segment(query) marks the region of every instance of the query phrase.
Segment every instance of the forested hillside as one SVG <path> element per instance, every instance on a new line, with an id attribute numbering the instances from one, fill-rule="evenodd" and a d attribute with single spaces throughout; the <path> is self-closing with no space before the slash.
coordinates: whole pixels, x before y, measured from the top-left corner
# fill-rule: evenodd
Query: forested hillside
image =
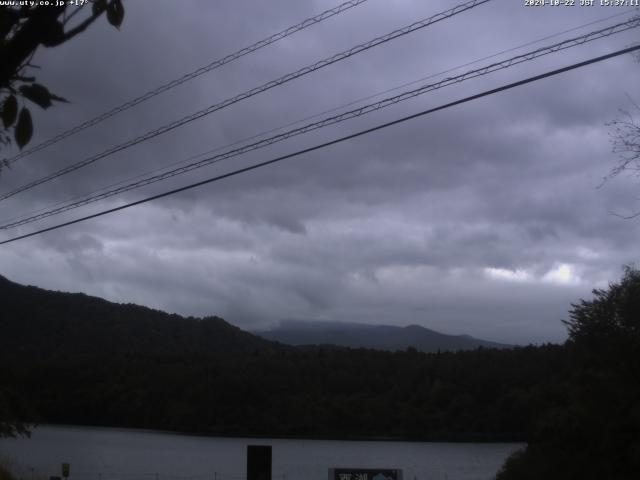
<path id="1" fill-rule="evenodd" d="M 511 351 L 483 350 L 457 353 L 425 354 L 414 351 L 392 353 L 369 350 L 317 348 L 295 351 L 214 355 L 124 355 L 113 358 L 102 356 L 45 360 L 30 356 L 2 356 L 0 362 L 11 367 L 0 372 L 0 382 L 21 393 L 28 402 L 35 419 L 43 422 L 149 428 L 224 435 L 251 435 L 348 438 L 365 437 L 388 437 L 441 440 L 523 440 L 539 412 L 555 400 L 548 394 L 559 386 L 567 372 L 565 351 L 559 346 L 517 348 Z"/>
<path id="2" fill-rule="evenodd" d="M 250 334 L 214 316 L 198 319 L 191 317 L 187 318 L 132 304 L 119 304 L 78 293 L 54 292 L 31 286 L 20 285 L 0 276 L 0 302 L 2 306 L 0 350 L 9 355 L 19 355 L 23 358 L 64 357 L 72 358 L 78 355 L 115 355 L 130 354 L 161 355 L 253 352 L 254 350 L 276 348 L 275 344 Z"/>
<path id="3" fill-rule="evenodd" d="M 567 322 L 570 338 L 566 344 L 422 354 L 413 348 L 395 352 L 337 347 L 287 347 L 256 338 L 218 319 L 186 319 L 135 306 L 119 306 L 91 297 L 48 292 L 3 281 L 1 299 L 5 312 L 0 323 L 0 434 L 20 433 L 20 421 L 149 428 L 219 435 L 355 438 L 391 438 L 462 441 L 527 440 L 527 449 L 509 460 L 499 479 L 558 478 L 634 478 L 631 472 L 640 473 L 640 384 L 637 377 L 640 370 L 640 272 L 628 268 L 622 281 L 606 290 L 594 290 L 594 298 L 572 305 Z"/>
<path id="4" fill-rule="evenodd" d="M 506 351 L 483 349 L 462 353 L 424 354 L 412 348 L 395 353 L 372 350 L 331 347 L 294 348 L 257 338 L 215 317 L 200 319 L 186 318 L 134 305 L 121 305 L 85 295 L 53 292 L 0 279 L 0 301 L 4 307 L 0 340 L 0 385 L 18 395 L 29 413 L 24 419 L 45 422 L 151 428 L 218 434 L 348 437 L 390 437 L 424 439 L 524 439 L 537 410 L 545 400 L 544 390 L 565 375 L 565 351 L 558 346 L 520 348 Z"/>

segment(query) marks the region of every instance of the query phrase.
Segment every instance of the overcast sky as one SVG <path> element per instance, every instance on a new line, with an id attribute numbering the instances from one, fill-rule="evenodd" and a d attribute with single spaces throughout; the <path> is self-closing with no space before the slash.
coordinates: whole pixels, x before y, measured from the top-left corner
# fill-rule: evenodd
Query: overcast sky
<path id="1" fill-rule="evenodd" d="M 640 180 L 625 175 L 597 187 L 616 162 L 606 125 L 631 105 L 629 97 L 640 102 L 640 64 L 627 55 L 442 111 L 359 138 L 158 201 L 0 247 L 0 273 L 14 281 L 56 290 L 79 291 L 118 302 L 131 302 L 186 315 L 218 315 L 244 329 L 261 329 L 285 319 L 319 319 L 404 325 L 417 324 L 446 333 L 466 334 L 497 341 L 522 343 L 559 342 L 567 336 L 561 323 L 572 303 L 620 277 L 622 265 L 637 262 L 640 219 L 623 220 L 610 212 L 624 215 L 640 210 Z M 624 20 L 623 15 L 441 75 L 446 70 L 612 15 L 634 12 L 627 7 L 524 7 L 524 0 L 496 0 L 291 82 L 2 202 L 0 220 L 22 215 L 351 102 L 438 73 L 424 84 Z M 37 79 L 72 102 L 36 112 L 33 145 L 159 85 L 338 4 L 340 0 L 236 0 L 232 2 L 135 0 L 125 2 L 126 17 L 119 32 L 102 19 L 84 34 L 62 46 L 36 53 Z M 461 3 L 456 1 L 372 0 L 188 83 L 19 162 L 0 176 L 0 190 L 4 192 L 174 120 L 338 52 Z M 402 104 L 47 220 L 0 233 L 2 240 L 309 146 L 561 66 L 629 46 L 640 37 L 637 29 L 428 94 Z"/>

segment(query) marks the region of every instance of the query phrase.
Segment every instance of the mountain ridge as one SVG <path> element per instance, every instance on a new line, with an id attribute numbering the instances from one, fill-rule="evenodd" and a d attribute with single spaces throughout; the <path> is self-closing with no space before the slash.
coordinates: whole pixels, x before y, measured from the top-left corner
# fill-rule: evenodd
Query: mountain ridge
<path id="1" fill-rule="evenodd" d="M 476 338 L 469 335 L 449 335 L 415 324 L 400 326 L 351 322 L 294 320 L 289 319 L 281 321 L 279 325 L 269 330 L 252 331 L 252 333 L 266 339 L 293 346 L 314 345 L 333 345 L 354 348 L 370 348 L 390 351 L 405 350 L 412 347 L 422 352 L 433 353 L 439 351 L 448 351 L 471 350 L 479 347 L 492 348 L 512 348 L 513 345 L 505 344 Z"/>
<path id="2" fill-rule="evenodd" d="M 85 294 L 47 290 L 35 286 L 18 284 L 0 275 L 0 304 L 4 305 L 1 323 L 0 347 L 5 353 L 24 354 L 50 357 L 100 355 L 163 355 L 253 353 L 257 351 L 286 349 L 306 345 L 319 345 L 392 351 L 405 350 L 411 347 L 424 352 L 471 350 L 481 347 L 492 348 L 509 348 L 513 346 L 479 339 L 466 335 L 448 335 L 414 324 L 402 327 L 351 322 L 283 320 L 277 329 L 247 332 L 217 316 L 197 318 L 184 316 L 130 303 L 115 303 L 102 298 Z"/>
<path id="3" fill-rule="evenodd" d="M 23 286 L 0 275 L 0 303 L 3 309 L 0 340 L 0 348 L 6 353 L 61 357 L 59 356 L 136 354 L 169 355 L 232 353 L 253 352 L 257 350 L 271 350 L 285 347 L 252 335 L 216 316 L 209 316 L 201 318 L 185 317 L 130 303 L 122 304 L 81 293 L 72 293 L 48 290 L 33 286 Z"/>

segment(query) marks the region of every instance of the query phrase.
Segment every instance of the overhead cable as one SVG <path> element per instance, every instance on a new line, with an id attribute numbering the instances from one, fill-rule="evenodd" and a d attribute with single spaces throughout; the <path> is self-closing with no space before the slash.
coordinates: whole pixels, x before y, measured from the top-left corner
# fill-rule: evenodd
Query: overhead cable
<path id="1" fill-rule="evenodd" d="M 356 46 L 276 79 L 242 93 L 151 131 L 90 157 L 70 165 L 44 177 L 21 186 L 15 189 L 0 195 L 0 201 L 4 200 L 24 191 L 35 187 L 94 163 L 99 160 L 143 142 L 151 139 L 224 108 L 268 90 L 365 51 L 372 48 L 454 16 L 493 0 L 472 0 L 447 10 Z"/>
<path id="2" fill-rule="evenodd" d="M 451 102 L 385 123 L 348 135 L 285 155 L 226 173 L 139 200 L 49 227 L 26 234 L 0 241 L 0 245 L 6 244 L 82 222 L 166 197 L 253 170 L 324 148 L 420 117 L 504 91 L 580 68 L 628 53 L 640 50 L 640 44 L 587 60 L 508 84 Z"/>
<path id="3" fill-rule="evenodd" d="M 97 125 L 105 120 L 163 93 L 193 79 L 247 55 L 327 19 L 368 1 L 369 0 L 350 0 L 305 20 L 233 53 L 227 55 L 204 66 L 166 83 L 112 109 L 67 130 L 11 157 L 6 159 L 6 163 L 11 164 L 31 154 L 44 149 L 62 140 L 93 126 Z"/>
<path id="4" fill-rule="evenodd" d="M 19 220 L 0 225 L 0 229 L 5 230 L 27 224 L 108 198 L 182 174 L 286 140 L 292 137 L 374 112 L 398 103 L 438 89 L 501 70 L 550 54 L 613 35 L 640 26 L 640 16 L 627 21 L 541 48 L 498 62 L 429 84 L 376 102 L 305 125 L 259 141 L 158 174 L 115 188 L 77 200 Z"/>
<path id="5" fill-rule="evenodd" d="M 445 74 L 453 72 L 465 67 L 515 51 L 577 30 L 618 17 L 629 15 L 629 11 L 626 11 L 611 15 L 549 35 L 461 64 L 393 87 L 316 113 L 251 135 L 188 157 L 120 180 L 94 190 L 88 195 L 93 195 L 126 183 L 149 176 L 175 166 L 185 164 L 204 156 L 219 151 L 257 139 L 284 129 L 343 109 L 419 83 L 429 79 L 439 77 Z M 7 223 L 17 219 L 21 219 L 50 209 L 53 207 L 44 207 L 25 213 L 6 218 L 0 222 Z M 53 205 L 55 207 L 84 198 L 89 194 L 82 194 L 70 199 L 63 200 Z"/>

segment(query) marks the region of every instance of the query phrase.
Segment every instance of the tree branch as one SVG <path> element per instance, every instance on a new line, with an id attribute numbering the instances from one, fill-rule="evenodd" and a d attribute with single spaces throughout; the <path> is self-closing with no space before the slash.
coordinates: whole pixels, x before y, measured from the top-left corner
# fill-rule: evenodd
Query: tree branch
<path id="1" fill-rule="evenodd" d="M 86 30 L 96 19 L 102 15 L 106 9 L 102 8 L 103 9 L 99 9 L 89 17 L 75 27 L 70 30 L 66 32 L 62 35 L 58 41 L 48 46 L 56 46 L 67 41 Z M 72 15 L 78 11 L 76 10 Z"/>
<path id="2" fill-rule="evenodd" d="M 82 6 L 78 6 L 75 10 L 64 19 L 63 24 L 63 25 L 67 26 L 66 25 L 75 15 L 81 11 L 83 7 Z"/>
<path id="3" fill-rule="evenodd" d="M 19 72 L 19 68 L 23 63 L 35 50 L 40 44 L 44 36 L 50 29 L 51 25 L 57 22 L 57 17 L 62 13 L 62 9 L 48 6 L 46 7 L 39 7 L 30 12 L 28 19 L 20 28 L 8 43 L 4 45 L 0 49 L 0 58 L 2 58 L 2 62 L 0 62 L 0 86 L 7 86 L 10 82 L 11 77 L 15 74 Z"/>

